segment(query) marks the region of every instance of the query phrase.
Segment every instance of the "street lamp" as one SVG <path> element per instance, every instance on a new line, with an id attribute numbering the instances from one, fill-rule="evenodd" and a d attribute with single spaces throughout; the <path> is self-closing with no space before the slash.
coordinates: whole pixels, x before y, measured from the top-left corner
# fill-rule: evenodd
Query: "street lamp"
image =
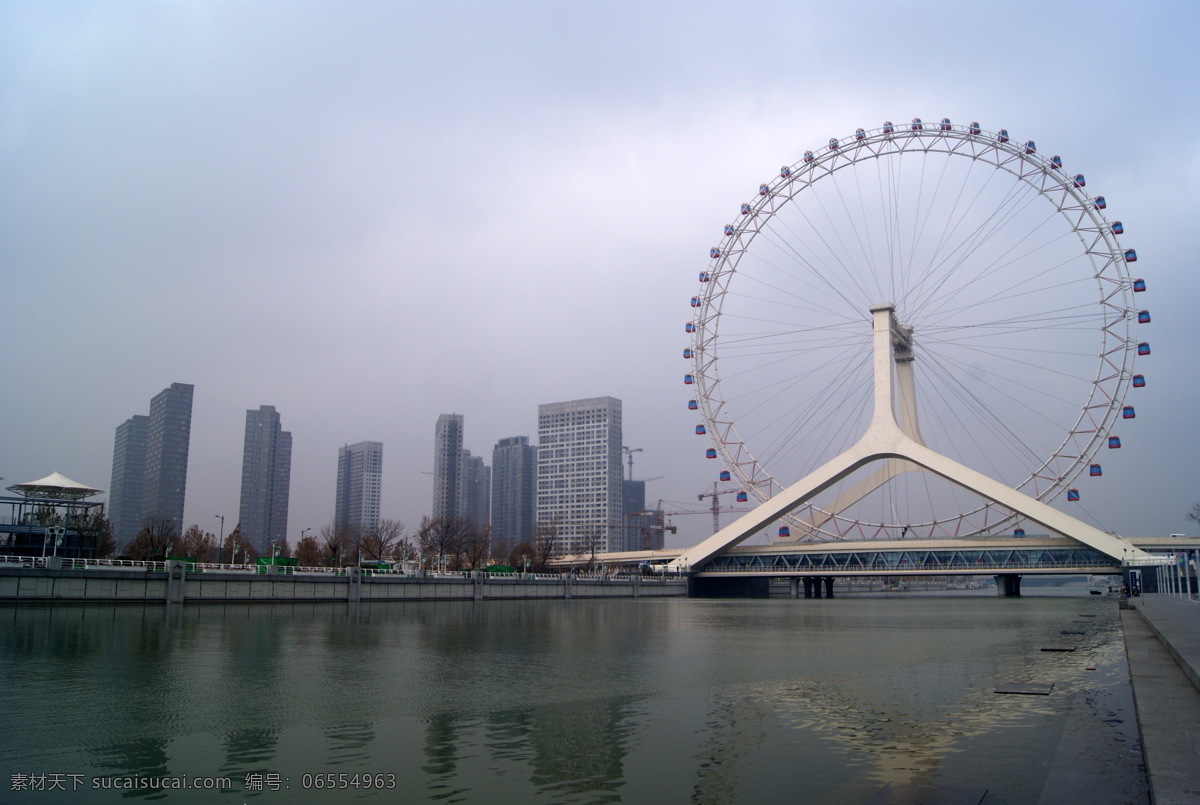
<path id="1" fill-rule="evenodd" d="M 220 551 L 222 546 L 223 538 L 224 523 L 225 517 L 224 515 L 213 515 L 220 520 L 220 534 L 218 542 L 218 551 Z M 232 563 L 232 556 L 231 558 L 231 565 Z"/>

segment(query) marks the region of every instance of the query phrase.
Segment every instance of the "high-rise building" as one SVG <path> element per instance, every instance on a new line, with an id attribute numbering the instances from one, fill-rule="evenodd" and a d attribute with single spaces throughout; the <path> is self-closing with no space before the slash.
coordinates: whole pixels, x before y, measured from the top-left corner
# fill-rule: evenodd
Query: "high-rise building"
<path id="1" fill-rule="evenodd" d="M 473 456 L 469 450 L 463 450 L 462 462 L 463 472 L 462 478 L 463 498 L 462 515 L 472 522 L 482 531 L 488 524 L 490 505 L 491 471 L 481 456 Z"/>
<path id="2" fill-rule="evenodd" d="M 108 512 L 114 539 L 117 545 L 124 545 L 136 535 L 141 526 L 142 501 L 146 463 L 146 447 L 149 417 L 144 415 L 135 415 L 118 426 L 116 430 L 109 498 Z"/>
<path id="3" fill-rule="evenodd" d="M 633 517 L 645 511 L 645 480 L 622 480 L 623 498 L 623 518 L 626 526 L 623 532 L 623 544 L 619 549 L 614 547 L 613 550 L 629 551 L 642 549 L 641 529 L 642 521 Z"/>
<path id="4" fill-rule="evenodd" d="M 498 440 L 492 451 L 491 533 L 492 542 L 506 554 L 521 543 L 533 543 L 534 501 L 537 461 L 536 448 L 529 444 L 529 436 L 517 436 Z"/>
<path id="5" fill-rule="evenodd" d="M 432 517 L 465 517 L 482 529 L 487 525 L 490 503 L 490 471 L 481 457 L 472 456 L 469 450 L 463 449 L 464 417 L 458 414 L 441 414 L 438 419 L 435 430 L 434 479 Z"/>
<path id="6" fill-rule="evenodd" d="M 339 448 L 336 501 L 334 525 L 336 530 L 351 529 L 369 530 L 378 527 L 380 516 L 382 458 L 382 442 L 364 441 Z"/>
<path id="7" fill-rule="evenodd" d="M 287 531 L 292 443 L 292 433 L 282 430 L 280 417 L 273 405 L 264 405 L 255 410 L 247 410 L 245 430 L 239 518 L 242 534 L 260 555 L 268 556 L 273 540 L 282 543 L 287 540 Z"/>
<path id="8" fill-rule="evenodd" d="M 625 542 L 622 551 L 658 550 L 664 548 L 666 525 L 663 509 L 646 509 L 645 490 L 646 480 L 623 480 L 624 500 L 624 511 L 626 528 L 624 532 Z"/>
<path id="9" fill-rule="evenodd" d="M 190 438 L 190 430 L 194 385 L 174 383 L 151 399 L 147 440 L 146 469 L 143 503 L 146 516 L 172 520 L 178 532 L 182 535 Z"/>
<path id="10" fill-rule="evenodd" d="M 110 487 L 110 515 L 115 508 L 119 518 L 113 520 L 115 540 L 120 544 L 133 538 L 148 518 L 170 520 L 178 533 L 182 534 L 194 385 L 174 383 L 151 399 L 149 416 L 136 415 L 118 427 L 114 444 L 113 481 Z"/>
<path id="11" fill-rule="evenodd" d="M 435 430 L 434 472 L 432 518 L 452 517 L 464 514 L 463 459 L 463 435 L 464 425 L 463 416 L 458 414 L 443 414 L 438 417 Z"/>
<path id="12" fill-rule="evenodd" d="M 557 532 L 556 553 L 584 553 L 592 551 L 605 552 L 623 543 L 622 402 L 610 396 L 539 405 L 536 516 L 538 527 L 553 529 Z"/>

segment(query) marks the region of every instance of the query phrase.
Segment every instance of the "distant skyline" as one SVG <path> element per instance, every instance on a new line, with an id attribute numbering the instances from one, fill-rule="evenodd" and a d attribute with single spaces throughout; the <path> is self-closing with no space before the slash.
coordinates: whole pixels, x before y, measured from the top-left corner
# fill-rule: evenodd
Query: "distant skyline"
<path id="1" fill-rule="evenodd" d="M 1129 535 L 1197 532 L 1185 515 L 1200 498 L 1200 419 L 1194 411 L 1200 367 L 1191 301 L 1200 297 L 1200 231 L 1192 220 L 1200 169 L 1200 70 L 1192 54 L 1200 32 L 1200 7 L 1190 2 L 950 3 L 796 4 L 473 2 L 456 3 L 94 2 L 83 5 L 13 0 L 0 5 L 0 365 L 6 381 L 0 432 L 0 475 L 11 485 L 56 471 L 106 491 L 111 478 L 114 430 L 171 381 L 195 385 L 184 525 L 232 525 L 239 509 L 244 412 L 268 401 L 284 413 L 294 439 L 289 541 L 333 521 L 337 449 L 370 438 L 388 446 L 379 513 L 414 530 L 432 502 L 432 431 L 440 412 L 459 411 L 471 422 L 463 447 L 486 458 L 498 438 L 536 433 L 538 404 L 610 394 L 624 402 L 624 444 L 635 449 L 634 478 L 647 478 L 647 504 L 679 512 L 667 545 L 691 545 L 710 531 L 706 500 L 716 476 L 681 381 L 690 297 L 724 226 L 763 183 L 829 140 L 892 120 L 976 120 L 1059 155 L 1108 201 L 1108 218 L 1124 222 L 1123 244 L 1138 251 L 1152 353 L 1135 364 L 1148 378 L 1119 450 L 1105 453 L 1103 479 L 1083 478 L 1084 500 L 1069 511 L 1095 526 Z"/>

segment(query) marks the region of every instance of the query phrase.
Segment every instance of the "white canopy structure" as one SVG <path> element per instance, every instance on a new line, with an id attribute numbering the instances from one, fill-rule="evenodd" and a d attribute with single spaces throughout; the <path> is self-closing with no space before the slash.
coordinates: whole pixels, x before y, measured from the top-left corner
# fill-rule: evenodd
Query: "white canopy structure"
<path id="1" fill-rule="evenodd" d="M 49 475 L 41 479 L 8 487 L 8 491 L 30 498 L 43 498 L 73 500 L 80 500 L 100 493 L 104 490 L 92 488 L 72 480 L 55 470 Z"/>

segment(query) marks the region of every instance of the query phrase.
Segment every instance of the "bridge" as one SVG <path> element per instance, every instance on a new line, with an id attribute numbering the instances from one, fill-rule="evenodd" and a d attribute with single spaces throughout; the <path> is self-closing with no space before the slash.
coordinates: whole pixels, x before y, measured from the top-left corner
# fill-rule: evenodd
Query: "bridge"
<path id="1" fill-rule="evenodd" d="M 1001 594 L 1018 595 L 1020 579 L 1024 574 L 1140 574 L 1143 569 L 1176 565 L 1178 554 L 1200 549 L 1200 542 L 1173 537 L 1167 544 L 1124 538 L 1081 521 L 1050 506 L 1045 500 L 1008 486 L 927 447 L 917 423 L 912 328 L 898 323 L 894 303 L 871 305 L 873 411 L 865 432 L 853 445 L 701 542 L 670 556 L 643 560 L 666 563 L 665 570 L 688 575 L 697 594 L 703 586 L 732 593 L 755 585 L 732 583 L 777 577 L 820 578 L 830 590 L 834 576 L 927 575 L 994 575 Z M 827 511 L 831 517 L 860 501 L 901 473 L 922 472 L 941 478 L 985 500 L 1019 521 L 1044 527 L 1051 536 L 1029 537 L 1015 528 L 1012 536 L 985 536 L 989 528 L 945 538 L 932 526 L 914 539 L 893 538 L 882 541 L 842 539 L 820 532 L 816 512 L 797 524 L 812 541 L 801 544 L 778 543 L 762 547 L 743 547 L 743 542 L 777 524 L 860 469 L 874 464 L 873 472 L 853 488 L 840 494 Z M 1114 399 L 1105 416 L 1111 416 L 1121 404 Z"/>
<path id="2" fill-rule="evenodd" d="M 1128 556 L 1114 556 L 1067 537 L 1044 535 L 1039 536 L 967 537 L 932 540 L 922 539 L 735 546 L 710 557 L 697 567 L 677 565 L 690 548 L 605 554 L 598 558 L 611 567 L 645 565 L 659 572 L 671 567 L 702 582 L 697 586 L 734 591 L 747 586 L 721 582 L 704 585 L 704 580 L 789 578 L 825 581 L 828 586 L 838 577 L 939 576 L 987 575 L 996 577 L 1002 593 L 1019 594 L 1019 578 L 1026 575 L 1122 575 L 1132 567 L 1170 567 L 1179 564 L 1179 556 L 1200 566 L 1200 538 L 1179 536 L 1125 538 L 1130 545 Z M 579 562 L 582 557 L 565 557 L 556 561 L 560 567 Z"/>

